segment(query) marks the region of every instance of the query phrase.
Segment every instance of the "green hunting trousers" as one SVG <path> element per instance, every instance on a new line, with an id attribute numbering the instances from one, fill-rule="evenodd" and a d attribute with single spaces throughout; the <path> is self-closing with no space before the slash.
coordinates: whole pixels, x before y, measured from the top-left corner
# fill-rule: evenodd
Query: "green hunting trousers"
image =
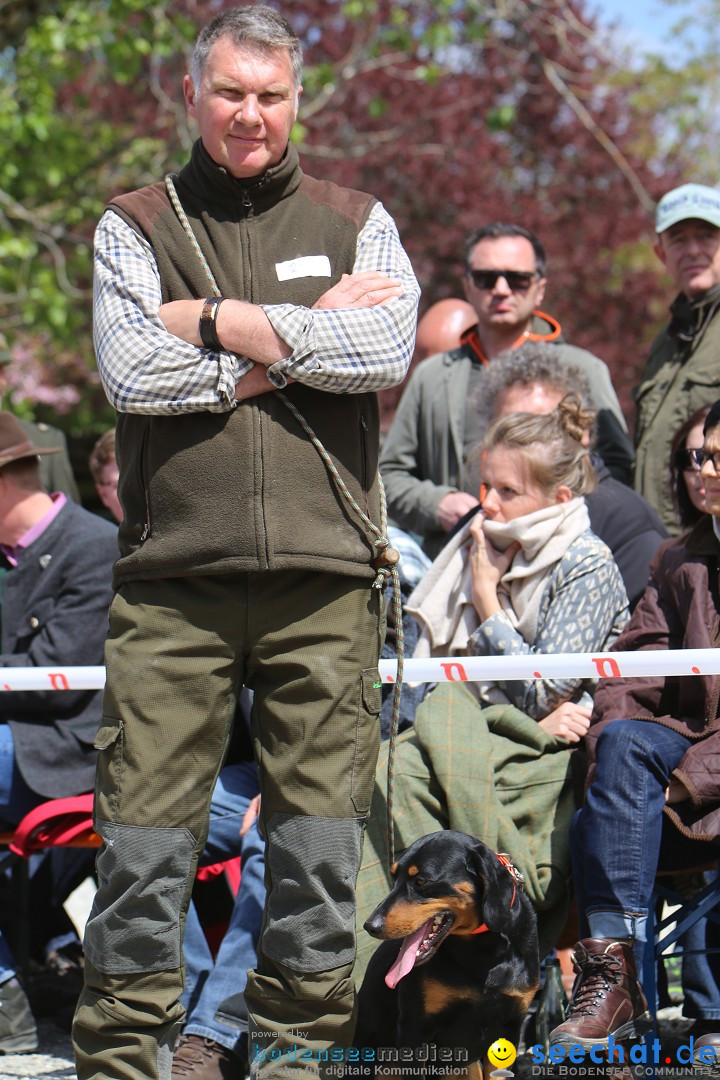
<path id="1" fill-rule="evenodd" d="M 123 587 L 111 608 L 104 715 L 97 739 L 99 754 L 95 804 L 96 828 L 105 841 L 98 857 L 98 890 L 85 933 L 85 983 L 73 1029 L 79 1080 L 169 1080 L 174 1042 L 182 1020 L 182 933 L 198 858 L 206 841 L 211 794 L 227 747 L 240 686 L 254 689 L 253 736 L 262 792 L 261 824 L 266 840 L 267 901 L 256 970 L 250 974 L 246 992 L 254 1075 L 266 1080 L 326 1074 L 317 1061 L 350 1044 L 354 1027 L 355 887 L 361 854 L 363 822 L 370 804 L 379 740 L 380 683 L 377 666 L 384 628 L 383 596 L 368 579 L 299 571 L 273 572 L 135 582 Z"/>

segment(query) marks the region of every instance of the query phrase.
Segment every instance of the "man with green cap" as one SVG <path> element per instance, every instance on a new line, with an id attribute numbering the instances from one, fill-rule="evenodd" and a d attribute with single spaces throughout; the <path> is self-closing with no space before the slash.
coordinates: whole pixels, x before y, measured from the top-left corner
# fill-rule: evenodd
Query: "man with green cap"
<path id="1" fill-rule="evenodd" d="M 657 509 L 669 531 L 675 534 L 679 531 L 669 480 L 671 443 L 677 430 L 696 410 L 715 401 L 720 395 L 720 318 L 716 317 L 720 307 L 720 190 L 691 182 L 668 192 L 657 205 L 655 250 L 680 292 L 670 307 L 671 319 L 667 327 L 655 338 L 641 382 L 635 392 L 637 410 L 635 487 Z"/>

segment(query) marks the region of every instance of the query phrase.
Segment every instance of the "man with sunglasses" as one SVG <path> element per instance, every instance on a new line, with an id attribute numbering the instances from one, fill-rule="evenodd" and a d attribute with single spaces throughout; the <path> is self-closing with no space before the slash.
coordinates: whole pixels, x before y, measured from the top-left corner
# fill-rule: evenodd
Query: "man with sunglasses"
<path id="1" fill-rule="evenodd" d="M 416 368 L 405 390 L 383 448 L 380 466 L 386 489 L 389 514 L 397 525 L 422 537 L 425 551 L 434 558 L 456 523 L 477 503 L 472 480 L 465 473 L 466 456 L 482 432 L 475 405 L 485 367 L 500 353 L 529 341 L 548 341 L 556 348 L 558 361 L 572 364 L 583 372 L 590 385 L 592 406 L 597 412 L 597 450 L 614 476 L 630 484 L 633 477 L 634 451 L 607 366 L 590 352 L 565 343 L 559 322 L 540 310 L 547 284 L 545 250 L 535 234 L 517 224 L 493 223 L 472 231 L 465 243 L 465 293 L 478 321 L 460 336 L 458 347 L 431 357 Z"/>
<path id="2" fill-rule="evenodd" d="M 672 441 L 679 428 L 697 410 L 713 403 L 720 393 L 720 316 L 720 190 L 691 183 L 669 191 L 657 205 L 655 251 L 679 292 L 670 308 L 671 320 L 654 340 L 642 379 L 635 391 L 637 410 L 635 487 L 659 512 L 667 529 L 675 535 L 679 530 L 669 482 Z"/>

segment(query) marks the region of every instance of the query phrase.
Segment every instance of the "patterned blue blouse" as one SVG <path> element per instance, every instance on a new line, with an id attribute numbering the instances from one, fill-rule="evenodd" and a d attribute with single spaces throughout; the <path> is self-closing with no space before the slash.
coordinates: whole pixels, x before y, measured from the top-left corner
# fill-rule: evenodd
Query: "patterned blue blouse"
<path id="1" fill-rule="evenodd" d="M 537 633 L 533 644 L 528 644 L 503 613 L 496 613 L 481 624 L 468 641 L 468 654 L 480 656 L 570 652 L 601 652 L 609 648 L 629 619 L 627 596 L 620 573 L 609 549 L 592 531 L 587 530 L 572 543 L 550 576 L 540 609 Z M 539 680 L 496 682 L 513 704 L 539 721 L 565 700 L 590 703 L 586 695 L 592 692 L 595 680 L 544 679 Z"/>

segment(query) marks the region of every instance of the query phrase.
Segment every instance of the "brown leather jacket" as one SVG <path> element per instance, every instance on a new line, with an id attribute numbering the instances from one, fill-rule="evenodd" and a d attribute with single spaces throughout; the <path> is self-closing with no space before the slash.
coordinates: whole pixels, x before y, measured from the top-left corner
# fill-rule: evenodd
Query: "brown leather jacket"
<path id="1" fill-rule="evenodd" d="M 689 800 L 666 807 L 666 814 L 683 834 L 703 841 L 720 837 L 720 676 L 694 676 L 603 679 L 597 684 L 591 726 L 585 739 L 589 762 L 587 785 L 592 780 L 596 739 L 605 725 L 617 719 L 639 719 L 665 725 L 694 740 L 673 775 L 682 782 L 690 793 Z M 652 568 L 649 584 L 625 629 L 613 646 L 613 651 L 634 651 L 640 649 L 716 648 L 720 643 L 720 544 L 713 530 L 711 517 L 707 516 L 685 537 L 662 545 Z"/>

